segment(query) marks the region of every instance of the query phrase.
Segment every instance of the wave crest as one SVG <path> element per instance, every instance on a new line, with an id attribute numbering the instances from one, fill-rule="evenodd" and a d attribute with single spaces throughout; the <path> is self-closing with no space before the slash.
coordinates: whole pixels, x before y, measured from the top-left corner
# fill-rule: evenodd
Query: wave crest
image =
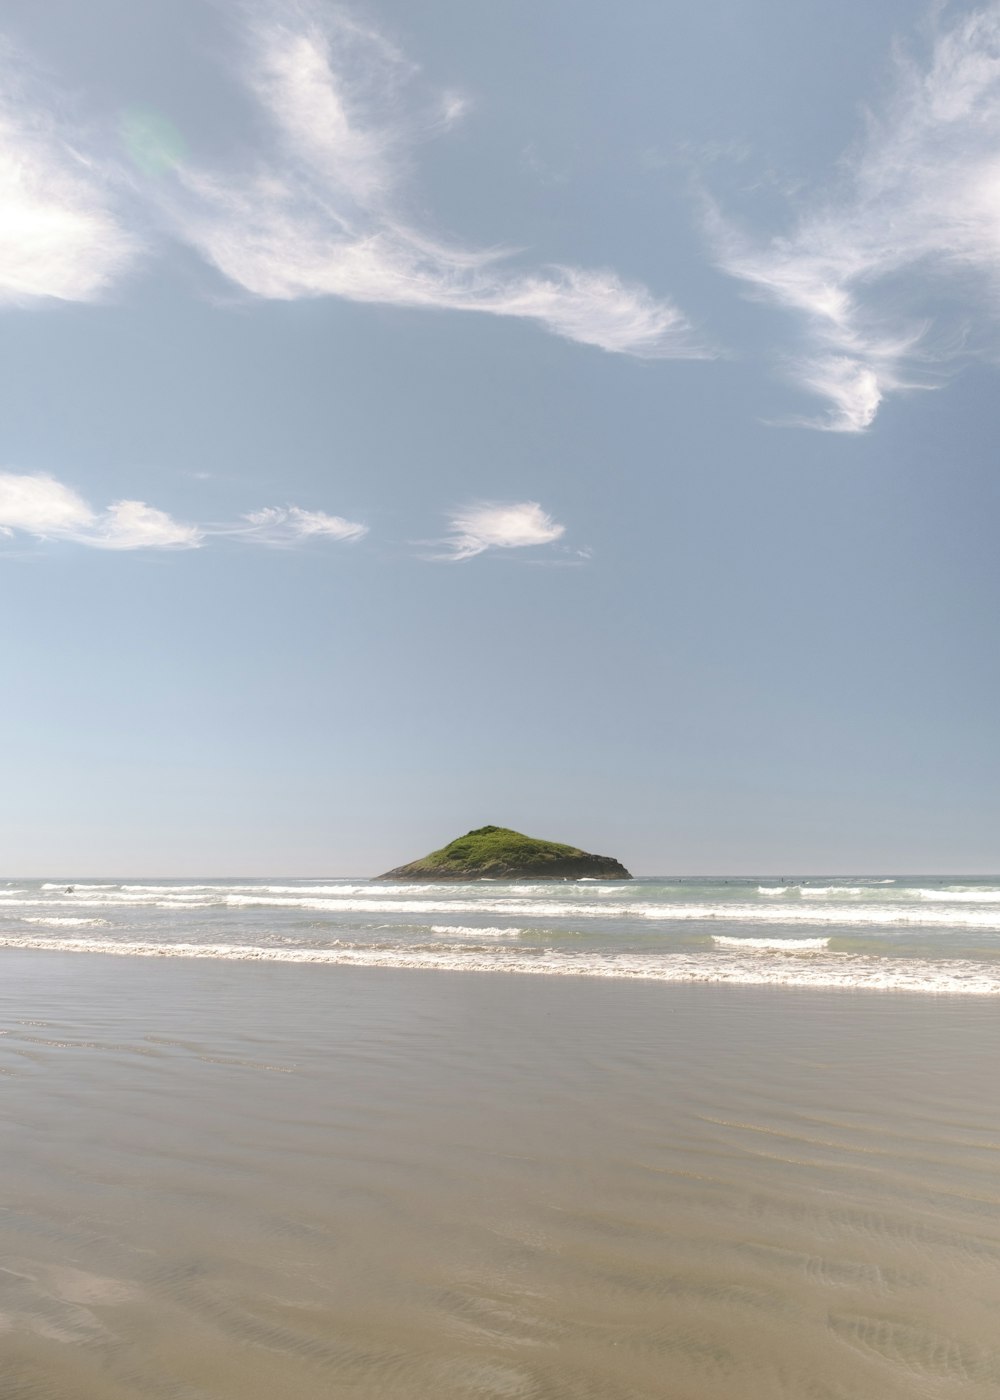
<path id="1" fill-rule="evenodd" d="M 36 951 L 148 957 L 313 964 L 346 967 L 563 976 L 635 981 L 899 992 L 1000 997 L 1000 968 L 965 960 L 934 961 L 836 955 L 825 958 L 764 958 L 750 954 L 678 954 L 668 957 L 597 953 L 568 954 L 539 949 L 533 954 L 505 947 L 467 949 L 340 946 L 326 949 L 220 944 L 161 944 L 147 942 L 9 935 L 0 937 L 0 947 Z"/>
<path id="2" fill-rule="evenodd" d="M 716 946 L 743 950 L 749 952 L 763 952 L 770 951 L 788 953 L 825 950 L 829 947 L 830 937 L 794 938 L 743 937 L 720 935 L 712 935 L 712 941 Z"/>

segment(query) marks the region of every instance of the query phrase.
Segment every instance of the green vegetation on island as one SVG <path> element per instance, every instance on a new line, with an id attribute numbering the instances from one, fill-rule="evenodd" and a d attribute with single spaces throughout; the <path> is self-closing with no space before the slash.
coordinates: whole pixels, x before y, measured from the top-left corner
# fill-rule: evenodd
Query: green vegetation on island
<path id="1" fill-rule="evenodd" d="M 510 829 L 490 825 L 473 830 L 424 857 L 389 871 L 377 878 L 381 880 L 416 881 L 466 881 L 482 879 L 541 879 L 560 880 L 591 879 L 624 880 L 633 878 L 622 864 L 613 858 L 591 854 L 569 845 L 532 838 Z"/>

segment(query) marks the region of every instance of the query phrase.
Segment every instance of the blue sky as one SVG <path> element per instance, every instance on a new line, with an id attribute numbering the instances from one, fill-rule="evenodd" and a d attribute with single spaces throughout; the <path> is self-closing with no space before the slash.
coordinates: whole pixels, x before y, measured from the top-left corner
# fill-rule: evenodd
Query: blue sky
<path id="1" fill-rule="evenodd" d="M 1000 261 L 1000 6 L 711 0 L 695 5 L 382 0 L 369 4 L 7 0 L 0 43 L 0 317 L 0 565 L 6 577 L 2 866 L 8 874 L 370 873 L 491 820 L 616 855 L 638 872 L 996 871 L 998 856 L 996 340 Z"/>

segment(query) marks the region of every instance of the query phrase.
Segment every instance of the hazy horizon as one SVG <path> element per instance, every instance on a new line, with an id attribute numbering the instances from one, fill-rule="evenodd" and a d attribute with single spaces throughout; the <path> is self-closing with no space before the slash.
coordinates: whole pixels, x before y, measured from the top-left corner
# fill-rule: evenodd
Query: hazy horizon
<path id="1" fill-rule="evenodd" d="M 265 871 L 225 870 L 190 870 L 171 872 L 139 869 L 131 870 L 56 871 L 50 870 L 0 874 L 0 880 L 7 882 L 28 881 L 55 881 L 68 884 L 110 880 L 179 882 L 186 880 L 204 880 L 220 883 L 236 880 L 266 881 L 285 878 L 305 881 L 370 879 L 394 867 L 384 863 L 376 869 L 356 870 L 336 870 L 332 868 L 308 870 L 269 869 Z M 865 869 L 798 869 L 792 866 L 767 869 L 678 869 L 635 870 L 623 859 L 634 880 L 753 880 L 797 880 L 895 877 L 901 879 L 953 879 L 963 877 L 975 880 L 1000 879 L 1000 869 L 988 870 L 950 869 L 906 870 L 884 867 Z M 410 853 L 415 860 L 426 852 Z M 597 854 L 617 855 L 613 852 L 593 852 Z"/>

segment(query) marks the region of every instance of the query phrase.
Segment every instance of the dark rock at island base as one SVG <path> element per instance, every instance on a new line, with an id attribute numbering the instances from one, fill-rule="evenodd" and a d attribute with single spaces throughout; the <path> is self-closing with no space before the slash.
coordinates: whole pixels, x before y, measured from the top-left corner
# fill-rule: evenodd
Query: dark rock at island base
<path id="1" fill-rule="evenodd" d="M 490 880 L 629 880 L 631 873 L 615 858 L 591 854 L 569 845 L 531 838 L 506 828 L 487 826 L 472 831 L 425 857 L 389 871 L 375 878 L 386 881 L 424 881 L 428 882 Z"/>

